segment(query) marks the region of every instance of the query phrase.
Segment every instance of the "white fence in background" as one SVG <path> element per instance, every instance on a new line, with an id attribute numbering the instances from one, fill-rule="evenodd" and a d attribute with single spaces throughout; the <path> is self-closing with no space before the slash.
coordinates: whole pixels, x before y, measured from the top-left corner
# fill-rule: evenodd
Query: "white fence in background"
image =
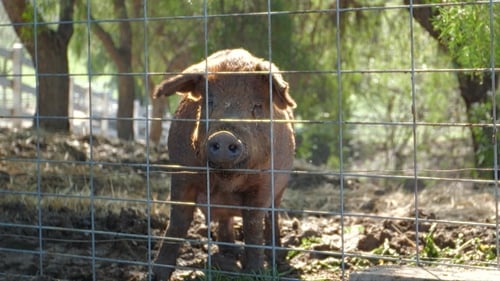
<path id="1" fill-rule="evenodd" d="M 15 44 L 11 50 L 0 47 L 0 127 L 19 128 L 32 126 L 36 105 L 36 79 L 33 64 L 28 57 L 21 44 Z M 91 130 L 90 123 L 92 124 L 92 134 L 110 137 L 116 137 L 116 115 L 118 102 L 111 92 L 90 91 L 89 85 L 78 84 L 71 78 L 70 89 L 69 113 L 71 129 L 74 134 L 89 134 Z M 153 111 L 142 105 L 137 99 L 134 104 L 134 132 L 136 140 L 146 141 L 146 116 Z"/>

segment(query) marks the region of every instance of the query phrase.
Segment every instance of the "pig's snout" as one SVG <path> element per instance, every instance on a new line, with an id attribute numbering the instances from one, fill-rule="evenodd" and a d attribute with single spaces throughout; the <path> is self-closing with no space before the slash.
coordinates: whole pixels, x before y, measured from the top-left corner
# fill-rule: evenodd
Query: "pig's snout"
<path id="1" fill-rule="evenodd" d="M 238 163 L 243 154 L 244 147 L 241 141 L 235 135 L 228 131 L 220 131 L 214 133 L 210 135 L 207 141 L 207 157 L 210 165 L 216 168 L 229 168 Z"/>

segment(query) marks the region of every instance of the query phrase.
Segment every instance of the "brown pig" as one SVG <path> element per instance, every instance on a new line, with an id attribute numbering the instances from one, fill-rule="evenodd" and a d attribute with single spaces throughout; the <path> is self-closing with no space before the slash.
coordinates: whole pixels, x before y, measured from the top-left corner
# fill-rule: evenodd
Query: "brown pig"
<path id="1" fill-rule="evenodd" d="M 186 69 L 183 73 L 165 80 L 155 90 L 154 97 L 168 96 L 178 92 L 184 95 L 178 107 L 169 132 L 168 145 L 170 161 L 185 167 L 202 167 L 186 173 L 173 173 L 171 180 L 171 217 L 166 233 L 167 237 L 160 250 L 153 269 L 156 280 L 168 280 L 174 269 L 180 244 L 179 239 L 169 242 L 168 238 L 184 238 L 193 217 L 195 203 L 199 204 L 206 217 L 218 222 L 217 239 L 225 243 L 219 246 L 219 252 L 231 254 L 235 249 L 227 243 L 235 243 L 233 216 L 242 216 L 245 247 L 242 269 L 246 272 L 256 271 L 264 267 L 264 238 L 269 246 L 273 240 L 273 226 L 275 246 L 280 246 L 278 215 L 272 216 L 271 210 L 259 209 L 279 206 L 292 168 L 295 145 L 292 123 L 292 110 L 296 105 L 288 92 L 288 84 L 283 79 L 277 67 L 268 61 L 255 57 L 244 49 L 220 50 L 205 60 Z"/>

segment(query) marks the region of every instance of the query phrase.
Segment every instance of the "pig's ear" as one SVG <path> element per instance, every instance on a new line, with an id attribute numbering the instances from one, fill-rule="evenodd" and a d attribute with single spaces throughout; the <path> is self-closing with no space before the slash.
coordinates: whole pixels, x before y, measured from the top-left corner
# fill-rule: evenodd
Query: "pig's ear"
<path id="1" fill-rule="evenodd" d="M 289 92 L 289 88 L 288 83 L 284 80 L 282 76 L 279 72 L 279 69 L 273 64 L 271 64 L 267 61 L 262 61 L 257 67 L 257 71 L 269 71 L 269 65 L 271 65 L 271 71 L 273 90 L 273 99 L 275 104 L 281 109 L 292 108 L 296 108 L 296 103 L 290 95 Z M 270 75 L 265 75 L 268 77 Z"/>
<path id="2" fill-rule="evenodd" d="M 187 93 L 194 92 L 196 86 L 198 82 L 202 77 L 200 74 L 180 74 L 163 81 L 156 87 L 153 94 L 153 98 L 158 98 L 161 96 L 169 96 L 174 94 L 177 92 L 183 93 Z"/>
<path id="3" fill-rule="evenodd" d="M 275 73 L 273 73 L 272 76 L 273 82 L 272 80 L 273 88 L 273 98 L 278 108 L 282 109 L 286 109 L 287 107 L 294 108 L 296 107 L 296 103 L 290 95 L 289 92 L 289 87 L 287 82 L 282 78 L 281 74 Z"/>

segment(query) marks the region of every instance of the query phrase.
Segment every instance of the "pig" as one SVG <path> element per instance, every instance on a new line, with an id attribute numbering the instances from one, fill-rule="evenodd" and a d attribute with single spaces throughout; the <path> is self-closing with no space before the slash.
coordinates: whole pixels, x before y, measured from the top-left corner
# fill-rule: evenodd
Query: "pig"
<path id="1" fill-rule="evenodd" d="M 169 130 L 168 147 L 170 161 L 185 168 L 187 172 L 173 173 L 171 179 L 171 192 L 170 221 L 166 231 L 167 240 L 161 246 L 153 267 L 153 275 L 156 280 L 168 280 L 174 270 L 181 239 L 185 237 L 191 222 L 196 204 L 213 221 L 218 222 L 217 239 L 225 244 L 219 246 L 219 253 L 237 256 L 235 248 L 230 246 L 235 240 L 232 217 L 241 215 L 245 245 L 242 260 L 243 272 L 257 272 L 265 266 L 263 244 L 271 245 L 271 241 L 280 246 L 279 224 L 277 212 L 273 217 L 269 207 L 279 207 L 293 164 L 295 143 L 292 119 L 296 103 L 289 94 L 289 87 L 276 66 L 268 61 L 254 56 L 244 49 L 230 49 L 216 52 L 201 62 L 187 68 L 180 74 L 163 81 L 156 87 L 153 97 L 168 96 L 177 92 L 183 96 Z M 171 242 L 167 238 L 181 238 Z M 188 171 L 189 167 L 200 167 Z"/>

